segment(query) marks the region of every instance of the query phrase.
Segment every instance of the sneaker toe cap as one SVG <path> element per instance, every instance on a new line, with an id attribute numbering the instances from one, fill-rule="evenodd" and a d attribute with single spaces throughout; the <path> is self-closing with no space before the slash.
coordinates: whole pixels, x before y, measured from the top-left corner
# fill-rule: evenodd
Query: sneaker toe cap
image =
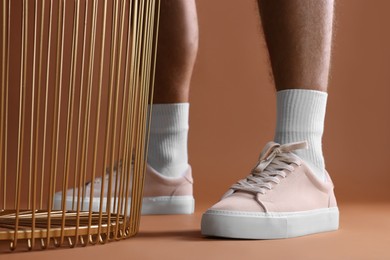
<path id="1" fill-rule="evenodd" d="M 234 211 L 255 212 L 264 212 L 264 210 L 261 204 L 256 200 L 256 196 L 252 194 L 241 192 L 237 192 L 223 199 L 210 208 L 209 210 L 214 211 Z"/>

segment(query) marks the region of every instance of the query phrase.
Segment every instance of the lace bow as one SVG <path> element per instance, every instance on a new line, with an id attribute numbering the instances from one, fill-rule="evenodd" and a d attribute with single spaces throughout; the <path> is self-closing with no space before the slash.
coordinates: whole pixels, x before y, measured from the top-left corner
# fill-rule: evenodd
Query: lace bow
<path id="1" fill-rule="evenodd" d="M 292 172 L 295 168 L 290 164 L 301 165 L 301 160 L 291 152 L 300 149 L 307 149 L 308 145 L 307 141 L 299 142 L 280 145 L 280 144 L 273 142 L 268 143 L 261 154 L 258 162 L 251 172 L 251 175 L 239 181 L 231 187 L 232 191 L 242 191 L 255 194 L 260 193 L 265 194 L 267 190 L 271 190 L 273 186 L 279 184 L 282 179 L 287 177 L 287 173 Z"/>

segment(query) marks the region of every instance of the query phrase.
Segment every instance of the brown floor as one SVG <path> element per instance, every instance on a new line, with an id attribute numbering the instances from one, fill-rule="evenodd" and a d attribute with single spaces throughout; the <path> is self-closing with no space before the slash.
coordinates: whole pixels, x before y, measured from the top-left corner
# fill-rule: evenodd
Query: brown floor
<path id="1" fill-rule="evenodd" d="M 108 259 L 112 260 L 123 259 L 261 259 L 314 259 L 390 259 L 390 204 L 351 204 L 340 205 L 341 215 L 341 229 L 336 232 L 321 234 L 298 238 L 282 240 L 260 241 L 216 239 L 205 238 L 201 236 L 199 229 L 201 214 L 205 207 L 198 207 L 196 214 L 189 216 L 146 216 L 142 218 L 141 229 L 136 237 L 118 242 L 112 242 L 106 245 L 90 246 L 85 248 L 67 249 L 68 248 L 33 252 L 5 253 L 0 254 L 0 259 L 49 259 L 53 260 L 70 259 Z"/>

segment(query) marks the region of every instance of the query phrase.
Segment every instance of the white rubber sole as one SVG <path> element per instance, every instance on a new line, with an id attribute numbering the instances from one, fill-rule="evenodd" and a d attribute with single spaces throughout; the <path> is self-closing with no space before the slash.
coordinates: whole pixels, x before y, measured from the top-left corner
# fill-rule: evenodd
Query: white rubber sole
<path id="1" fill-rule="evenodd" d="M 266 213 L 260 212 L 244 212 L 216 210 L 208 210 L 202 215 L 201 230 L 202 234 L 206 236 L 210 236 L 245 239 L 276 239 L 296 237 L 312 234 L 337 230 L 339 226 L 339 212 L 337 207 L 298 212 L 270 212 Z"/>
<path id="2" fill-rule="evenodd" d="M 143 198 L 142 214 L 146 215 L 169 214 L 190 214 L 194 213 L 195 203 L 193 196 L 161 196 L 157 197 L 147 197 Z"/>
<path id="3" fill-rule="evenodd" d="M 171 214 L 190 214 L 194 213 L 194 208 L 195 202 L 193 196 L 161 196 L 159 197 L 147 197 L 143 198 L 141 215 L 146 215 Z M 62 209 L 62 193 L 59 192 L 55 194 L 54 198 L 53 209 L 58 210 Z M 66 199 L 65 206 L 66 210 L 77 210 L 77 200 L 74 201 L 74 206 L 72 209 L 73 200 L 73 196 L 67 196 Z M 100 203 L 100 198 L 93 198 L 92 205 L 92 211 L 97 212 L 99 211 Z M 83 211 L 89 211 L 90 201 L 89 197 L 84 199 L 83 207 L 80 209 Z M 107 199 L 103 197 L 102 211 L 106 211 Z M 127 215 L 131 214 L 130 213 L 131 200 L 128 199 L 127 211 Z M 114 208 L 114 198 L 111 198 L 111 212 Z"/>

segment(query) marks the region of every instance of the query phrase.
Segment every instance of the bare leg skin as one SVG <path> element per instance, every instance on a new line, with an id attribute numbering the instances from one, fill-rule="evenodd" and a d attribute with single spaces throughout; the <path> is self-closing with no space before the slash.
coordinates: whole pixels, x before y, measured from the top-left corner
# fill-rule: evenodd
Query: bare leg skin
<path id="1" fill-rule="evenodd" d="M 263 28 L 269 53 L 275 84 L 277 90 L 294 89 L 310 89 L 322 91 L 327 91 L 330 64 L 333 20 L 334 0 L 258 0 Z"/>
<path id="2" fill-rule="evenodd" d="M 161 7 L 160 24 L 159 33 L 158 48 L 155 81 L 154 103 L 181 103 L 189 101 L 189 96 L 190 82 L 198 48 L 198 23 L 195 2 L 194 0 L 161 0 Z"/>
<path id="3" fill-rule="evenodd" d="M 325 172 L 325 164 L 322 151 L 322 139 L 327 99 L 327 93 L 331 53 L 333 21 L 334 0 L 258 0 L 262 23 L 271 63 L 277 95 L 277 121 L 274 141 L 282 144 L 303 141 L 308 142 L 308 149 L 297 150 L 296 154 L 306 161 L 320 179 L 326 179 Z"/>
<path id="4" fill-rule="evenodd" d="M 161 8 L 156 70 L 155 81 L 155 88 L 150 127 L 150 133 L 148 155 L 148 165 L 165 177 L 174 178 L 183 178 L 183 175 L 189 174 L 190 168 L 188 162 L 188 150 L 187 146 L 189 123 L 189 98 L 190 82 L 198 48 L 198 25 L 195 0 L 161 0 Z M 187 205 L 190 209 L 193 203 L 191 198 Z M 181 212 L 179 208 L 177 211 L 174 210 L 170 213 Z M 177 209 L 175 205 L 171 205 L 173 209 Z"/>

